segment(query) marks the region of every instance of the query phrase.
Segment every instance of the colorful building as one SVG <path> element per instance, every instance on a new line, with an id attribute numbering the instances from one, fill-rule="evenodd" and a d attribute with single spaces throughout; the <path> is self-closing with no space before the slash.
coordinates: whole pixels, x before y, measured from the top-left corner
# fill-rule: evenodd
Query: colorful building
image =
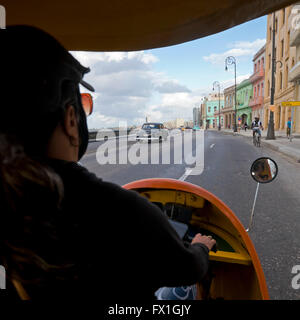
<path id="1" fill-rule="evenodd" d="M 253 62 L 253 73 L 249 80 L 252 84 L 253 88 L 252 96 L 249 102 L 249 106 L 252 111 L 252 121 L 255 117 L 259 117 L 261 122 L 263 123 L 264 109 L 264 88 L 265 66 L 265 45 L 254 55 Z"/>
<path id="2" fill-rule="evenodd" d="M 203 118 L 203 125 L 206 129 L 213 128 L 217 128 L 219 124 L 219 99 L 218 94 L 210 94 L 205 100 L 203 104 L 205 110 L 205 114 Z M 222 110 L 224 107 L 224 97 L 222 93 L 220 96 L 220 113 L 221 127 L 223 122 L 223 118 L 221 115 Z"/>
<path id="3" fill-rule="evenodd" d="M 295 70 L 296 56 L 296 47 L 290 47 L 290 44 L 295 45 L 294 40 L 296 35 L 291 28 L 291 14 L 292 6 L 290 6 L 275 12 L 275 47 L 276 69 L 275 77 L 274 114 L 274 126 L 275 130 L 286 130 L 287 119 L 291 116 L 291 107 L 283 107 L 281 102 L 291 101 L 295 101 L 295 82 L 288 82 L 290 75 L 290 80 L 294 79 L 292 75 Z M 272 80 L 271 82 L 272 70 L 272 46 L 273 14 L 269 14 L 267 20 L 267 34 L 266 53 L 265 74 L 264 107 L 264 127 L 267 128 L 268 126 L 270 111 L 270 99 Z"/>
<path id="4" fill-rule="evenodd" d="M 237 86 L 237 116 L 236 114 L 237 120 L 237 125 L 240 126 L 244 125 L 246 122 L 249 127 L 251 125 L 252 119 L 252 112 L 251 107 L 249 107 L 250 98 L 252 97 L 253 87 L 251 81 L 247 79 L 243 81 Z"/>
<path id="5" fill-rule="evenodd" d="M 294 27 L 296 28 L 291 28 L 290 35 L 290 46 L 295 47 L 296 51 L 297 62 L 289 71 L 288 80 L 294 84 L 294 101 L 300 101 L 300 60 L 300 32 L 299 23 Z M 295 107 L 285 107 L 286 111 L 285 121 L 287 121 L 287 117 L 293 114 L 293 132 L 300 133 L 300 106 Z M 293 25 L 292 21 L 299 21 L 300 13 L 300 6 L 299 8 L 300 3 L 298 1 L 292 8 L 291 14 L 289 18 L 290 22 Z M 294 108 L 293 113 L 291 108 Z"/>
<path id="6" fill-rule="evenodd" d="M 234 119 L 235 113 L 235 85 L 234 85 L 224 89 L 224 107 L 222 111 L 222 115 L 224 119 L 224 126 L 227 130 L 228 129 L 234 128 L 234 123 L 235 123 Z"/>

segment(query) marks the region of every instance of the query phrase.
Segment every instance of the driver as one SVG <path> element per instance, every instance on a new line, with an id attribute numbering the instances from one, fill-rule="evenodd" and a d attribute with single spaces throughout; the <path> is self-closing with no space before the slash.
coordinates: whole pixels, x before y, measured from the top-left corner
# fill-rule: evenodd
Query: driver
<path id="1" fill-rule="evenodd" d="M 252 123 L 251 128 L 253 132 L 253 139 L 255 135 L 255 132 L 257 132 L 260 138 L 261 136 L 261 130 L 263 130 L 263 127 L 261 121 L 260 122 L 259 117 L 255 117 L 255 119 Z"/>
<path id="2" fill-rule="evenodd" d="M 208 270 L 208 253 L 215 243 L 215 239 L 197 234 L 191 244 L 184 244 L 159 208 L 133 191 L 127 191 L 116 185 L 102 180 L 77 163 L 85 153 L 88 143 L 88 132 L 86 118 L 81 101 L 79 87 L 80 83 L 90 90 L 94 89 L 81 79 L 90 70 L 84 67 L 50 35 L 36 28 L 25 26 L 10 26 L 0 32 L 0 88 L 1 92 L 0 143 L 0 191 L 1 215 L 0 264 L 6 268 L 8 287 L 14 283 L 20 296 L 33 299 L 38 298 L 62 299 L 72 297 L 104 299 L 117 301 L 121 299 L 136 300 L 154 299 L 154 292 L 161 287 L 190 286 L 201 280 Z M 15 287 L 11 286 L 7 292 L 12 293 Z"/>

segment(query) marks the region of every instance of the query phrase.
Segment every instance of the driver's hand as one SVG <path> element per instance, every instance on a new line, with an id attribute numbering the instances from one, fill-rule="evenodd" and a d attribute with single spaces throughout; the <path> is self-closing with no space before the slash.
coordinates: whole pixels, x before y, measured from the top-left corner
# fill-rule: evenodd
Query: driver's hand
<path id="1" fill-rule="evenodd" d="M 216 240 L 215 240 L 210 236 L 202 236 L 199 232 L 193 239 L 191 243 L 201 243 L 207 246 L 210 251 L 215 244 L 216 244 Z"/>

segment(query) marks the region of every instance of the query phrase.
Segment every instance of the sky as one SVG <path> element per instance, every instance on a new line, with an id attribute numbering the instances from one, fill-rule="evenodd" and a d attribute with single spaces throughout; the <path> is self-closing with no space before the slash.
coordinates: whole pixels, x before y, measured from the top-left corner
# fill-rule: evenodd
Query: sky
<path id="1" fill-rule="evenodd" d="M 85 76 L 85 80 L 94 86 L 95 90 L 93 94 L 94 102 L 94 113 L 88 117 L 88 125 L 90 130 L 103 128 L 116 127 L 122 122 L 126 121 L 127 125 L 142 125 L 145 121 L 146 115 L 152 122 L 163 122 L 179 118 L 191 121 L 193 108 L 200 105 L 203 97 L 212 92 L 213 82 L 219 80 L 222 90 L 234 83 L 234 67 L 230 66 L 226 73 L 225 68 L 225 60 L 227 56 L 235 56 L 237 63 L 237 81 L 240 82 L 250 76 L 254 70 L 252 60 L 254 55 L 265 43 L 267 28 L 267 17 L 264 16 L 214 35 L 178 45 L 149 50 L 132 52 L 71 52 L 83 65 L 91 68 L 91 72 Z"/>

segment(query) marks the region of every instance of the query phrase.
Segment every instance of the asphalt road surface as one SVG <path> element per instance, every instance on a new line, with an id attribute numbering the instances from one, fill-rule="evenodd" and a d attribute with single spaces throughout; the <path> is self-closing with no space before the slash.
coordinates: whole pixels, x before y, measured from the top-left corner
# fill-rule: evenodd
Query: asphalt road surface
<path id="1" fill-rule="evenodd" d="M 253 203 L 257 183 L 250 177 L 250 168 L 253 161 L 262 156 L 268 156 L 277 162 L 279 170 L 278 176 L 273 182 L 266 184 L 261 184 L 257 200 L 253 226 L 250 235 L 259 256 L 265 275 L 271 299 L 300 299 L 300 289 L 293 289 L 292 280 L 295 275 L 291 272 L 294 265 L 300 265 L 300 164 L 293 162 L 281 154 L 264 147 L 256 148 L 244 137 L 230 135 L 214 131 L 206 131 L 204 138 L 204 171 L 198 175 L 185 175 L 187 166 L 184 162 L 180 164 L 174 164 L 174 158 L 171 157 L 171 164 L 110 164 L 100 165 L 96 159 L 96 151 L 104 142 L 94 142 L 89 144 L 86 156 L 80 162 L 91 171 L 104 180 L 122 185 L 135 180 L 147 178 L 171 178 L 184 180 L 200 186 L 215 194 L 231 208 L 243 224 L 247 228 Z M 129 141 L 127 146 L 121 148 L 124 152 L 136 145 L 134 141 Z M 174 148 L 171 144 L 170 152 L 174 152 Z M 191 139 L 195 143 L 195 136 Z M 114 148 L 118 151 L 118 145 Z"/>

